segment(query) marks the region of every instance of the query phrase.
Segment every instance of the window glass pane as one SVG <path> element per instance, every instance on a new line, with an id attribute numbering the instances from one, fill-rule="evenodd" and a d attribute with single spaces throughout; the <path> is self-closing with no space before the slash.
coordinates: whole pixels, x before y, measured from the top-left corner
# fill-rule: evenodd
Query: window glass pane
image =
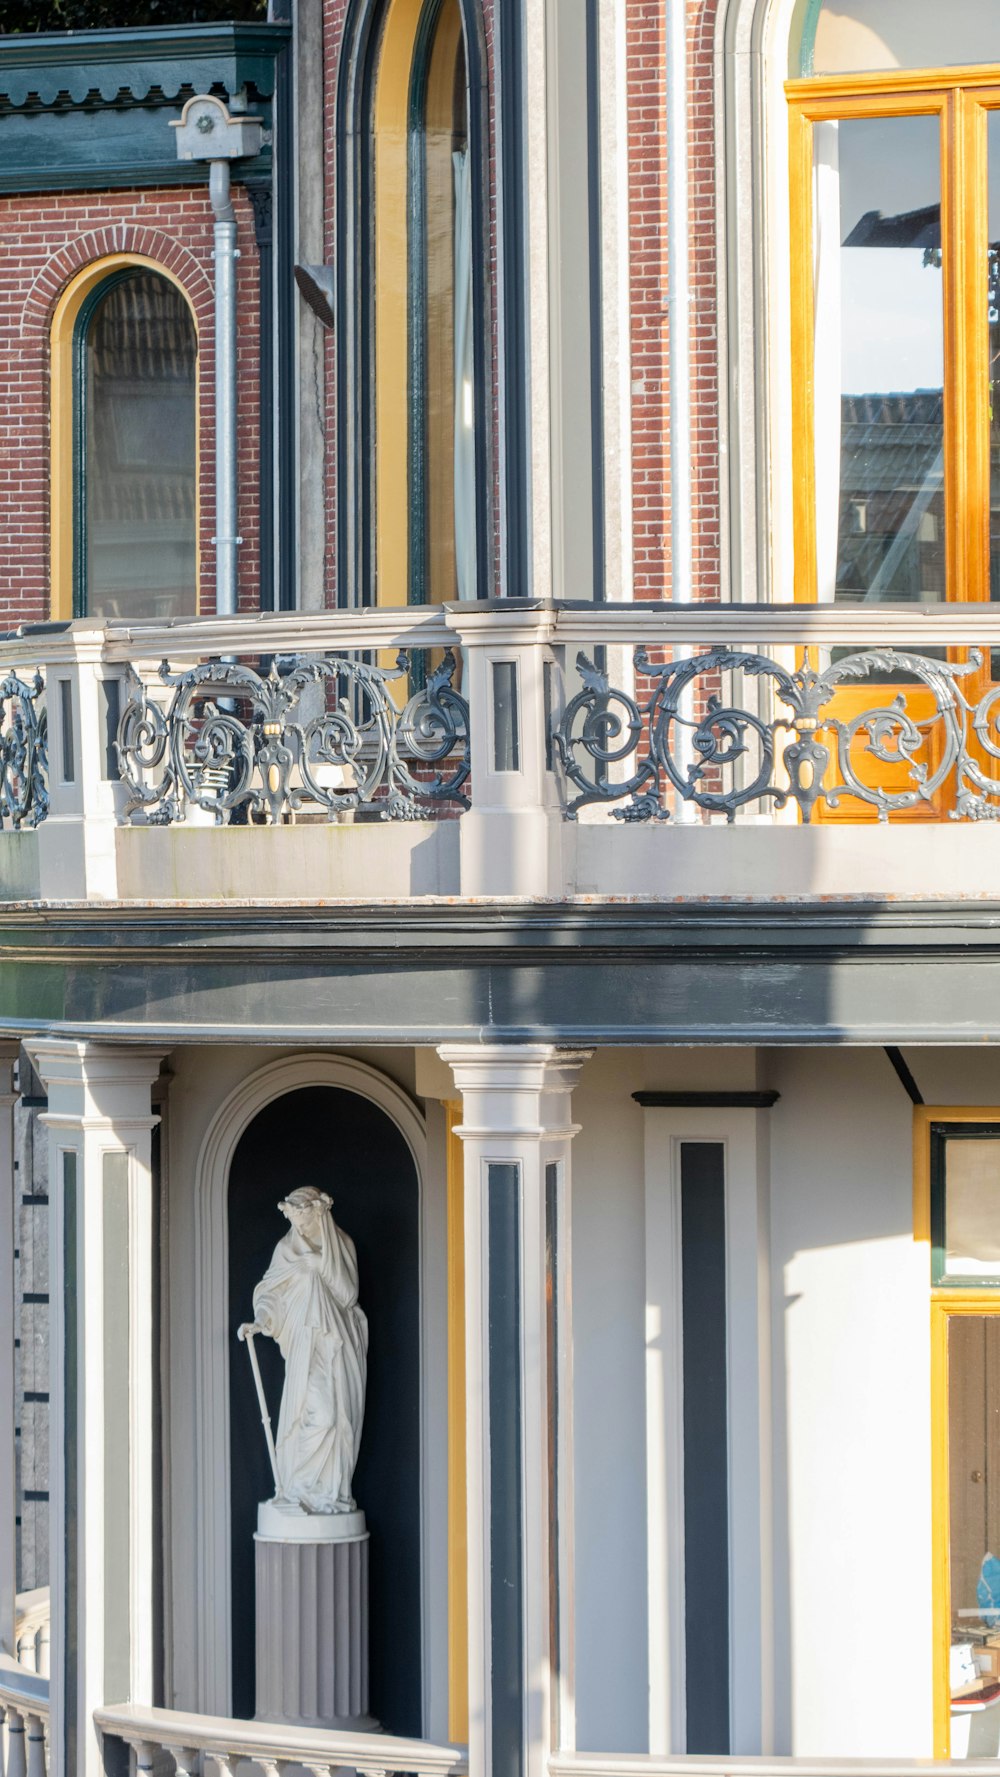
<path id="1" fill-rule="evenodd" d="M 994 1134 L 968 1137 L 949 1136 L 944 1143 L 944 1237 L 943 1276 L 996 1278 L 1000 1275 L 1000 1138 Z"/>
<path id="2" fill-rule="evenodd" d="M 1000 62 L 1000 10 L 992 0 L 953 0 L 921 5 L 918 0 L 839 0 L 821 5 L 817 13 L 808 0 L 802 0 L 798 42 L 793 38 L 792 74 L 814 74 L 963 65 Z"/>
<path id="3" fill-rule="evenodd" d="M 935 116 L 830 121 L 814 125 L 815 231 L 815 394 L 818 599 L 847 602 L 926 601 L 944 598 L 943 330 L 939 123 Z"/>
<path id="4" fill-rule="evenodd" d="M 996 1551 L 1000 1549 L 1000 1318 L 985 1316 L 956 1316 L 949 1320 L 948 1347 L 949 1387 L 949 1566 L 951 1609 L 950 1635 L 951 1757 L 997 1757 L 1000 1746 L 1000 1563 Z"/>
<path id="5" fill-rule="evenodd" d="M 1000 112 L 991 111 L 987 115 L 988 147 L 988 216 L 987 315 L 989 370 L 990 483 L 990 598 L 1000 598 Z M 994 654 L 993 677 L 997 676 L 998 661 Z"/>
<path id="6" fill-rule="evenodd" d="M 93 313 L 86 340 L 86 439 L 84 464 L 86 609 L 91 615 L 167 617 L 195 612 L 195 371 L 196 349 L 193 324 L 182 294 L 167 280 L 144 271 L 113 286 Z"/>

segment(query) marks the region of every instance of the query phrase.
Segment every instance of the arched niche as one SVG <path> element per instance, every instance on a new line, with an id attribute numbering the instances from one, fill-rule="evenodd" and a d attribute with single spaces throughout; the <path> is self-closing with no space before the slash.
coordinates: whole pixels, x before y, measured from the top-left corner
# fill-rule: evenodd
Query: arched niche
<path id="1" fill-rule="evenodd" d="M 447 1708 L 441 1651 L 446 1641 L 436 1574 L 446 1570 L 446 1508 L 437 1453 L 445 1438 L 438 1385 L 446 1366 L 443 1316 L 436 1310 L 447 1292 L 442 1180 L 428 1180 L 425 1121 L 414 1103 L 396 1083 L 361 1061 L 320 1052 L 280 1058 L 242 1080 L 219 1108 L 201 1145 L 195 1176 L 195 1325 L 196 1389 L 194 1536 L 201 1587 L 195 1610 L 197 1709 L 226 1716 L 248 1695 L 234 1689 L 233 1416 L 233 1363 L 247 1354 L 233 1354 L 234 1333 L 250 1306 L 230 1291 L 230 1204 L 232 1187 L 259 1165 L 261 1176 L 281 1158 L 277 1177 L 261 1181 L 259 1193 L 264 1210 L 245 1261 L 247 1277 L 262 1258 L 265 1265 L 286 1224 L 267 1206 L 321 1165 L 343 1177 L 333 1180 L 334 1211 L 358 1241 L 366 1311 L 373 1321 L 384 1314 L 383 1296 L 393 1287 L 392 1265 L 381 1280 L 376 1274 L 385 1240 L 372 1229 L 372 1213 L 385 1196 L 385 1181 L 376 1184 L 359 1220 L 364 1181 L 345 1182 L 348 1168 L 361 1169 L 380 1142 L 415 1205 L 417 1306 L 412 1320 L 417 1350 L 405 1355 L 417 1385 L 416 1474 L 391 1475 L 385 1457 L 392 1393 L 383 1376 L 372 1376 L 373 1436 L 363 1441 L 355 1492 L 385 1536 L 385 1500 L 396 1486 L 406 1486 L 419 1503 L 404 1535 L 392 1532 L 410 1568 L 402 1589 L 420 1619 L 413 1641 L 420 1673 L 390 1695 L 390 1707 L 411 1732 L 431 1732 Z M 266 1456 L 256 1406 L 240 1449 L 267 1493 Z M 399 1336 L 398 1317 L 377 1336 L 372 1368 L 385 1365 L 385 1347 Z M 317 1135 L 315 1112 L 325 1107 L 335 1123 Z M 299 1139 L 301 1113 L 308 1105 L 314 1133 Z M 277 1407 L 281 1362 L 271 1375 L 272 1408 Z M 258 1340 L 258 1353 L 267 1362 L 267 1340 Z M 344 1148 L 335 1122 L 340 1112 Z M 382 1234 L 392 1233 L 391 1212 Z M 342 1119 L 351 1110 L 351 1131 Z"/>

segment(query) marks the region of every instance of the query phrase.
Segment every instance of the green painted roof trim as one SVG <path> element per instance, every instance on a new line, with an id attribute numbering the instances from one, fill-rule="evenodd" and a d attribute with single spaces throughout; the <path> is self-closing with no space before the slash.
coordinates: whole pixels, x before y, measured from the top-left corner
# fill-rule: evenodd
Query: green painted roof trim
<path id="1" fill-rule="evenodd" d="M 276 57 L 291 36 L 289 24 L 236 23 L 10 36 L 0 38 L 0 99 L 15 109 L 53 105 L 59 100 L 81 105 L 99 100 L 108 105 L 141 103 L 151 97 L 174 100 L 184 90 L 205 91 L 220 84 L 230 96 L 251 85 L 264 98 L 274 94 Z"/>

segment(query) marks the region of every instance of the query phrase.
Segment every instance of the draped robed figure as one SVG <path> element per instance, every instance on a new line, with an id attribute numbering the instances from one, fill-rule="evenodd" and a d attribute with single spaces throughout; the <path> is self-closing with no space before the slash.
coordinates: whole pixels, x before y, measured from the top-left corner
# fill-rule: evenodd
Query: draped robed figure
<path id="1" fill-rule="evenodd" d="M 294 1191 L 279 1206 L 292 1224 L 289 1232 L 278 1242 L 268 1269 L 253 1293 L 255 1325 L 277 1341 L 285 1362 L 285 1377 L 275 1444 L 280 1498 L 313 1513 L 341 1513 L 356 1510 L 352 1487 L 364 1417 L 368 1338 L 367 1320 L 358 1302 L 358 1269 L 354 1243 L 333 1221 L 330 1197 L 310 1186 Z"/>

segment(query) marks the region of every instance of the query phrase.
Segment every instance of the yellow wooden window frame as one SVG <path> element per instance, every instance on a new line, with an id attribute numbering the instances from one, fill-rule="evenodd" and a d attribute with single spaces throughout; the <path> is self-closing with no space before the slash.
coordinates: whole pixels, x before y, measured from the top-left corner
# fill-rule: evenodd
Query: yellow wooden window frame
<path id="1" fill-rule="evenodd" d="M 946 597 L 953 601 L 987 601 L 989 594 L 989 514 L 988 341 L 983 308 L 987 246 L 987 112 L 1000 106 L 1000 65 L 928 71 L 906 71 L 788 81 L 785 88 L 789 109 L 789 189 L 791 232 L 791 320 L 794 594 L 797 601 L 815 603 L 817 580 L 815 520 L 812 124 L 823 121 L 900 116 L 936 116 L 940 119 L 942 228 L 944 287 L 944 473 Z"/>
<path id="2" fill-rule="evenodd" d="M 187 291 L 175 273 L 155 258 L 132 252 L 120 252 L 86 264 L 68 283 L 55 305 L 50 330 L 50 609 L 52 620 L 69 620 L 73 617 L 74 545 L 73 505 L 74 485 L 73 446 L 74 419 L 73 341 L 77 319 L 88 296 L 117 271 L 132 267 L 151 271 L 176 287 L 189 307 L 196 343 L 200 345 L 197 315 Z M 200 611 L 200 350 L 195 351 L 195 519 L 196 609 Z"/>
<path id="3" fill-rule="evenodd" d="M 1000 1288 L 930 1288 L 932 1554 L 933 1682 L 934 1758 L 950 1759 L 950 1694 L 948 1651 L 951 1635 L 951 1602 L 949 1557 L 950 1523 L 948 1338 L 950 1318 L 966 1316 L 1000 1316 Z M 925 1252 L 928 1281 L 931 1276 L 931 1189 L 930 1142 L 933 1123 L 998 1123 L 1000 1110 L 997 1106 L 918 1106 L 914 1112 L 914 1236 Z"/>

